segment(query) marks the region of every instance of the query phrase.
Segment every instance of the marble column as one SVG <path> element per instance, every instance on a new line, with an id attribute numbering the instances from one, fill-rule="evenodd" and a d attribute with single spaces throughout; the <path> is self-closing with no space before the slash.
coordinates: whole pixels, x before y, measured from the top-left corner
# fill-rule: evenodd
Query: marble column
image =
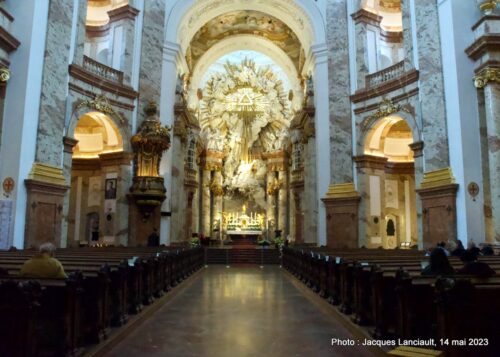
<path id="1" fill-rule="evenodd" d="M 321 166 L 317 160 L 317 153 L 315 149 L 316 145 L 316 141 L 315 137 L 310 137 L 307 143 L 304 147 L 304 192 L 301 201 L 304 229 L 303 239 L 305 243 L 317 243 L 318 225 L 318 195 L 316 183 L 317 181 L 317 166 Z M 320 206 L 324 206 L 322 202 Z"/>
<path id="2" fill-rule="evenodd" d="M 72 59 L 70 58 L 73 64 L 83 65 L 84 46 L 86 41 L 86 29 L 87 7 L 87 1 L 78 1 L 79 5 L 77 11 L 78 11 L 77 16 L 75 47 L 74 54 Z"/>
<path id="3" fill-rule="evenodd" d="M 287 171 L 283 170 L 278 172 L 278 179 L 281 184 L 278 195 L 278 226 L 281 231 L 281 235 L 284 239 L 288 233 L 288 178 Z"/>
<path id="4" fill-rule="evenodd" d="M 139 79 L 139 91 L 143 100 L 139 101 L 138 106 L 138 114 L 137 127 L 145 118 L 144 108 L 147 106 L 149 101 L 153 101 L 160 103 L 161 90 L 162 84 L 162 77 L 159 73 L 163 63 L 163 51 L 165 18 L 165 0 L 149 0 L 144 2 L 143 25 L 141 47 L 141 65 Z M 175 82 L 175 78 L 170 78 L 171 81 Z M 164 115 L 160 110 L 160 116 Z M 161 105 L 159 109 L 163 109 Z"/>
<path id="5" fill-rule="evenodd" d="M 73 6 L 75 4 L 73 0 L 50 1 L 43 66 L 42 86 L 39 111 L 39 122 L 36 140 L 37 144 L 35 161 L 50 165 L 54 167 L 61 167 L 62 162 L 63 146 L 61 139 L 64 133 L 66 107 L 67 85 L 69 80 L 68 67 L 70 56 Z"/>
<path id="6" fill-rule="evenodd" d="M 167 193 L 170 199 L 171 206 L 170 209 L 171 213 L 170 222 L 170 233 L 171 241 L 179 241 L 183 239 L 182 228 L 183 230 L 185 216 L 184 213 L 185 201 L 183 193 L 184 193 L 184 164 L 183 147 L 180 136 L 174 134 L 173 138 L 171 150 L 168 150 L 172 152 L 172 185 L 173 189 Z"/>
<path id="7" fill-rule="evenodd" d="M 500 84 L 496 82 L 489 82 L 484 88 L 485 110 L 488 144 L 489 178 L 491 201 L 491 213 L 493 233 L 493 241 L 500 241 L 500 114 Z"/>
<path id="8" fill-rule="evenodd" d="M 413 66 L 419 70 L 419 94 L 420 106 L 419 110 L 422 123 L 422 136 L 425 140 L 424 155 L 426 172 L 438 170 L 449 166 L 449 155 L 446 116 L 446 109 L 443 72 L 441 57 L 441 42 L 437 0 L 420 0 L 413 7 L 408 0 L 402 7 L 404 23 L 404 35 L 406 58 L 414 61 Z M 409 26 L 407 16 L 411 17 L 410 24 L 415 26 Z M 412 45 L 408 44 L 411 39 Z M 413 43 L 416 39 L 417 44 Z"/>
<path id="9" fill-rule="evenodd" d="M 267 194 L 267 207 L 266 214 L 268 225 L 267 224 L 268 230 L 268 238 L 274 238 L 274 229 L 276 229 L 276 217 L 275 212 L 276 212 L 275 208 L 276 204 L 276 194 Z M 274 181 L 276 177 L 275 171 L 271 171 L 267 173 L 267 187 L 269 187 Z"/>
<path id="10" fill-rule="evenodd" d="M 213 195 L 213 220 L 215 221 L 219 221 L 220 223 L 219 222 L 218 226 L 220 230 L 222 227 L 222 222 L 223 200 L 223 195 Z M 221 187 L 222 187 L 223 179 L 221 171 L 220 172 L 219 170 L 214 172 L 214 181 Z M 214 232 L 214 238 L 218 238 L 220 233 L 221 232 Z"/>
<path id="11" fill-rule="evenodd" d="M 328 71 L 329 85 L 329 94 L 330 136 L 331 182 L 336 183 L 344 183 L 353 181 L 352 159 L 352 133 L 351 114 L 349 64 L 349 57 L 347 4 L 345 0 L 327 0 L 326 18 L 336 20 L 327 22 Z M 318 192 L 322 195 L 326 192 Z"/>
<path id="12" fill-rule="evenodd" d="M 135 27 L 136 17 L 139 11 L 129 5 L 126 5 L 110 11 L 108 13 L 110 20 L 113 25 L 114 38 L 116 39 L 116 36 L 120 36 L 120 42 L 118 48 L 113 48 L 113 67 L 118 69 L 124 73 L 124 84 L 131 85 L 131 81 L 134 59 L 134 47 Z M 117 63 L 115 63 L 115 56 L 117 59 Z M 120 50 L 116 54 L 115 50 Z M 115 42 L 116 45 L 118 39 Z"/>
<path id="13" fill-rule="evenodd" d="M 210 186 L 211 175 L 211 171 L 204 169 L 202 172 L 202 178 L 201 185 L 202 189 L 201 196 L 201 232 L 206 236 L 210 235 L 211 225 L 210 216 L 211 218 L 211 194 L 209 184 Z"/>
<path id="14" fill-rule="evenodd" d="M 403 29 L 403 42 L 405 61 L 405 70 L 407 71 L 415 68 L 415 62 L 413 58 L 414 54 L 413 47 L 413 42 L 412 19 L 411 0 L 401 0 L 402 23 Z"/>
<path id="15" fill-rule="evenodd" d="M 73 149 L 78 142 L 78 140 L 68 137 L 64 137 L 63 140 L 64 149 L 63 164 L 63 174 L 65 178 L 67 178 L 69 185 L 71 182 L 72 160 Z M 68 194 L 64 196 L 63 211 L 63 217 L 61 231 L 61 247 L 66 248 L 68 245 L 67 239 L 68 237 L 68 217 L 70 201 L 70 195 Z"/>
<path id="16" fill-rule="evenodd" d="M 420 141 L 409 145 L 414 154 L 415 185 L 415 187 L 420 187 L 424 177 L 424 162 L 423 153 L 424 143 Z M 423 225 L 422 206 L 422 202 L 418 197 L 416 200 L 417 222 L 417 236 L 419 249 L 423 249 Z"/>

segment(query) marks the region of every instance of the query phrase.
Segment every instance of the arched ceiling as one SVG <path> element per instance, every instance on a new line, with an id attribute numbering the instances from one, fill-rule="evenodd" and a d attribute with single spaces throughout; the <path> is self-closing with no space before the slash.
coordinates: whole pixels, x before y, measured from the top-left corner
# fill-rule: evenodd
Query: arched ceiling
<path id="1" fill-rule="evenodd" d="M 127 5 L 129 1 L 127 0 L 88 0 L 87 5 L 87 11 L 86 26 L 101 26 L 107 24 L 109 21 L 109 17 L 108 12 L 117 8 Z"/>
<path id="2" fill-rule="evenodd" d="M 205 23 L 195 34 L 191 40 L 186 51 L 186 60 L 191 71 L 195 68 L 201 57 L 215 45 L 219 42 L 230 37 L 240 35 L 251 35 L 261 37 L 271 42 L 281 49 L 290 59 L 294 65 L 298 73 L 300 73 L 305 61 L 305 52 L 296 34 L 284 23 L 280 20 L 270 15 L 258 11 L 250 10 L 240 10 L 230 12 L 220 15 Z"/>
<path id="3" fill-rule="evenodd" d="M 400 12 L 401 10 L 401 0 L 379 0 L 379 9 L 385 12 Z"/>
<path id="4" fill-rule="evenodd" d="M 398 162 L 409 162 L 413 161 L 413 151 L 410 149 L 409 144 L 413 143 L 413 135 L 411 130 L 405 120 L 397 116 L 390 116 L 381 119 L 379 123 L 372 128 L 366 140 L 364 153 L 368 155 L 387 157 L 389 161 Z"/>
<path id="5" fill-rule="evenodd" d="M 111 119 L 105 114 L 98 112 L 89 112 L 82 116 L 78 121 L 74 134 L 75 139 L 79 141 L 78 142 L 74 149 L 73 156 L 75 158 L 97 158 L 100 154 L 105 153 L 123 151 L 123 139 L 118 129 Z"/>

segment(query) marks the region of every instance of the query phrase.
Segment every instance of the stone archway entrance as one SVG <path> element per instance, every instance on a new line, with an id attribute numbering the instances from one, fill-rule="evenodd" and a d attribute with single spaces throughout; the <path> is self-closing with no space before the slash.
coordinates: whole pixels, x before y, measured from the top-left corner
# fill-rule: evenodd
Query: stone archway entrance
<path id="1" fill-rule="evenodd" d="M 386 249 L 407 248 L 418 244 L 417 202 L 415 176 L 414 155 L 410 146 L 413 142 L 414 136 L 410 127 L 402 116 L 392 115 L 380 119 L 374 123 L 365 136 L 364 145 L 364 154 L 355 158 L 358 175 L 358 185 L 362 198 L 360 205 L 360 245 L 369 248 L 382 247 Z"/>

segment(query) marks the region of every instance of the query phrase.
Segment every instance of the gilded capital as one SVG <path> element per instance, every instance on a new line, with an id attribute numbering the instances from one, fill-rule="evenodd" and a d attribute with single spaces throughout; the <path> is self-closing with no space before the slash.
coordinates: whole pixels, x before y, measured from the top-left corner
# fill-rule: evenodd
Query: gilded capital
<path id="1" fill-rule="evenodd" d="M 496 9 L 498 2 L 498 0 L 486 0 L 479 2 L 479 8 L 482 13 L 486 15 L 488 15 L 492 13 Z"/>
<path id="2" fill-rule="evenodd" d="M 0 68 L 0 83 L 7 83 L 10 78 L 10 72 L 8 68 L 4 67 L 2 68 Z"/>
<path id="3" fill-rule="evenodd" d="M 475 87 L 480 89 L 481 88 L 485 87 L 489 82 L 493 82 L 500 83 L 500 68 L 487 68 L 483 70 L 480 73 L 474 77 L 474 83 Z"/>

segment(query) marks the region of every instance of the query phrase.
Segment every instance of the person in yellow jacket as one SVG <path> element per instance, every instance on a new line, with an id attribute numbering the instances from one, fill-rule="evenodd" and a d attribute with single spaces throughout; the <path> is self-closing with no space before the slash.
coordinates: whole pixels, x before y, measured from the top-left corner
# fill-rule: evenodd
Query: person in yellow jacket
<path id="1" fill-rule="evenodd" d="M 54 258 L 54 255 L 56 248 L 52 243 L 44 243 L 39 248 L 39 252 L 32 258 L 26 261 L 21 268 L 20 272 L 20 276 L 34 278 L 67 278 L 67 276 L 62 265 L 58 260 Z"/>

